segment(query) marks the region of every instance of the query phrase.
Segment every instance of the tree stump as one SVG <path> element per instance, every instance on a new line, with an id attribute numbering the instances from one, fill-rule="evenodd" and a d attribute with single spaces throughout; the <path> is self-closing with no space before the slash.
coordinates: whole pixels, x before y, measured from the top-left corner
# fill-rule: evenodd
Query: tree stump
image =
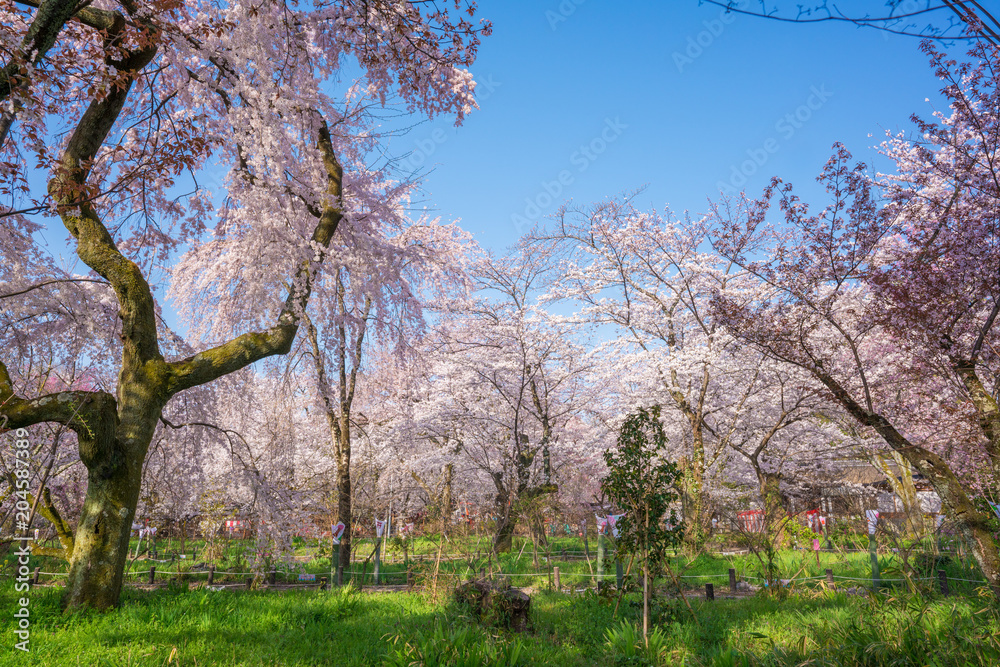
<path id="1" fill-rule="evenodd" d="M 475 579 L 460 584 L 455 591 L 455 600 L 469 606 L 475 618 L 483 623 L 505 627 L 517 632 L 526 632 L 530 624 L 530 596 L 518 589 L 512 588 L 509 584 L 483 579 Z"/>

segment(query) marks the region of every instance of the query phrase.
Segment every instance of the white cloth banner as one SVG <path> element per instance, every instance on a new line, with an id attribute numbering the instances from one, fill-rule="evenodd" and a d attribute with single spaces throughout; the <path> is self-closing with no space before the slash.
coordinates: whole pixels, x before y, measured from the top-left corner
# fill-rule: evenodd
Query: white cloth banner
<path id="1" fill-rule="evenodd" d="M 331 536 L 334 544 L 340 544 L 340 539 L 344 533 L 346 527 L 344 523 L 340 522 L 331 526 Z"/>
<path id="2" fill-rule="evenodd" d="M 600 535 L 606 534 L 607 530 L 608 522 L 608 517 L 601 517 L 595 514 L 595 518 L 597 522 L 598 532 L 599 536 Z"/>
<path id="3" fill-rule="evenodd" d="M 866 510 L 866 515 L 868 531 L 868 535 L 874 535 L 876 531 L 879 516 L 879 512 L 876 510 Z"/>
<path id="4" fill-rule="evenodd" d="M 375 521 L 376 525 L 376 529 L 377 537 L 382 537 L 385 529 L 386 521 L 376 519 Z"/>
<path id="5" fill-rule="evenodd" d="M 619 519 L 626 515 L 624 514 L 613 515 L 609 515 L 607 518 L 610 526 L 612 530 L 612 533 L 615 538 L 619 538 L 620 531 L 617 525 Z"/>

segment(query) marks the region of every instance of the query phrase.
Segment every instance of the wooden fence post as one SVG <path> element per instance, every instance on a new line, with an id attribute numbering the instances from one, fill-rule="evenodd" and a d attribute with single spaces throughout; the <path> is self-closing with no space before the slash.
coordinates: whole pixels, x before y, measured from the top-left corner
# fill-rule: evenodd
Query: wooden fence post
<path id="1" fill-rule="evenodd" d="M 729 577 L 729 581 L 730 589 L 732 593 L 737 593 L 737 587 L 736 572 L 734 568 L 730 568 L 728 571 Z"/>
<path id="2" fill-rule="evenodd" d="M 825 570 L 826 577 L 826 581 L 828 585 L 833 586 L 834 584 L 833 570 L 829 568 Z"/>
<path id="3" fill-rule="evenodd" d="M 714 587 L 712 583 L 706 583 L 705 588 L 706 600 L 710 601 L 714 601 Z"/>
<path id="4" fill-rule="evenodd" d="M 605 549 L 605 537 L 600 531 L 600 526 L 598 530 L 597 559 L 597 589 L 599 593 L 604 588 L 604 571 Z"/>
<path id="5" fill-rule="evenodd" d="M 554 566 L 553 569 L 555 588 L 557 591 L 561 591 L 560 571 L 558 566 Z"/>
<path id="6" fill-rule="evenodd" d="M 154 584 L 155 574 L 155 566 L 150 566 L 149 576 L 148 578 L 148 582 L 150 585 Z"/>
<path id="7" fill-rule="evenodd" d="M 877 553 L 877 546 L 874 534 L 870 534 L 869 537 L 869 548 L 871 564 L 873 591 L 877 592 L 881 586 L 880 571 L 879 563 Z"/>
<path id="8" fill-rule="evenodd" d="M 31 584 L 33 586 L 38 584 L 39 577 L 40 571 L 40 567 L 34 568 Z"/>
<path id="9" fill-rule="evenodd" d="M 949 595 L 949 586 L 948 581 L 947 574 L 945 570 L 938 570 L 938 575 L 940 586 L 941 593 L 946 596 Z"/>
<path id="10" fill-rule="evenodd" d="M 208 571 L 208 576 L 207 585 L 211 586 L 214 582 L 215 566 L 211 564 Z"/>

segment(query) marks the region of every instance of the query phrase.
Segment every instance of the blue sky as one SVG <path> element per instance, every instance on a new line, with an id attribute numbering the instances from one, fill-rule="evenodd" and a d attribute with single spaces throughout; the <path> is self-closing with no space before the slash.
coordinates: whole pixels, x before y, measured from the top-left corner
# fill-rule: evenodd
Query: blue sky
<path id="1" fill-rule="evenodd" d="M 478 14 L 494 22 L 494 34 L 484 40 L 473 71 L 479 81 L 480 108 L 458 129 L 445 120 L 422 123 L 392 143 L 391 152 L 408 155 L 409 164 L 426 171 L 424 205 L 448 219 L 457 219 L 486 246 L 500 252 L 525 230 L 524 223 L 541 221 L 567 199 L 580 206 L 645 186 L 638 200 L 642 205 L 703 212 L 721 184 L 741 185 L 756 193 L 776 174 L 815 193 L 813 182 L 836 141 L 844 142 L 857 158 L 871 163 L 885 130 L 910 130 L 910 114 L 928 115 L 941 105 L 937 83 L 916 40 L 843 24 L 796 25 L 731 14 L 694 0 L 623 3 L 599 0 L 481 0 Z M 882 3 L 855 3 L 876 8 Z"/>

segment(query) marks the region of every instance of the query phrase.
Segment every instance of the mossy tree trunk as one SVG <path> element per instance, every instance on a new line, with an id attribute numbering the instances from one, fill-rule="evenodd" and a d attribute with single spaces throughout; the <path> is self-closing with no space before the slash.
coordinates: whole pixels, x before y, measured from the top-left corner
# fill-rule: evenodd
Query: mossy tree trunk
<path id="1" fill-rule="evenodd" d="M 141 460 L 129 456 L 109 476 L 89 471 L 86 496 L 74 539 L 75 546 L 69 562 L 69 574 L 63 602 L 67 607 L 73 608 L 86 606 L 103 609 L 117 605 L 123 581 L 123 573 L 128 558 L 131 529 L 141 484 Z M 134 471 L 136 462 L 140 471 Z"/>
<path id="2" fill-rule="evenodd" d="M 504 482 L 502 473 L 497 472 L 492 475 L 498 492 L 495 501 L 497 516 L 496 527 L 494 532 L 493 547 L 494 553 L 498 555 L 511 550 L 513 534 L 516 526 L 516 516 L 509 490 Z"/>
<path id="3" fill-rule="evenodd" d="M 528 485 L 528 467 L 531 461 L 519 456 L 521 470 L 519 474 L 517 487 L 512 493 L 504 482 L 502 473 L 493 473 L 495 485 L 498 491 L 495 501 L 495 505 L 498 517 L 496 528 L 494 534 L 493 549 L 496 554 L 510 551 L 512 544 L 512 538 L 525 505 L 544 495 L 555 493 L 559 486 L 553 483 L 546 484 Z"/>

